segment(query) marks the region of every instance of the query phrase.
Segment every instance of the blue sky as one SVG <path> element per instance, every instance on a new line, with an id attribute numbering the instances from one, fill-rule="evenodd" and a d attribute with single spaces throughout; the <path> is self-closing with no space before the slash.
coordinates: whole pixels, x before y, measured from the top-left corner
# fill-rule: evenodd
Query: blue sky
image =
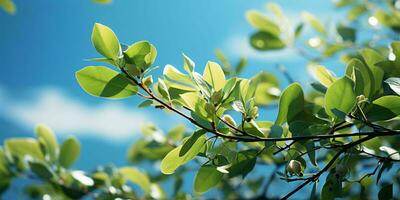
<path id="1" fill-rule="evenodd" d="M 174 115 L 151 109 L 139 109 L 135 107 L 139 103 L 139 98 L 115 101 L 96 98 L 88 95 L 78 86 L 74 76 L 75 71 L 87 65 L 97 64 L 84 61 L 84 59 L 98 56 L 91 44 L 90 38 L 93 24 L 98 22 L 113 28 L 122 43 L 130 44 L 138 40 L 149 40 L 157 47 L 158 57 L 155 64 L 162 67 L 168 63 L 181 68 L 182 53 L 189 55 L 196 63 L 200 72 L 207 60 L 215 60 L 213 53 L 216 48 L 222 49 L 235 62 L 241 54 L 247 56 L 251 62 L 244 75 L 248 77 L 260 71 L 271 71 L 280 77 L 283 85 L 288 84 L 275 69 L 275 63 L 285 64 L 294 78 L 305 85 L 310 79 L 305 70 L 306 61 L 289 51 L 269 53 L 258 53 L 251 49 L 247 42 L 247 38 L 253 31 L 246 21 L 244 15 L 247 10 L 254 9 L 264 11 L 265 0 L 157 0 L 116 0 L 110 5 L 93 4 L 88 0 L 69 0 L 59 1 L 49 0 L 33 1 L 15 0 L 17 7 L 17 14 L 12 16 L 0 11 L 0 55 L 2 72 L 0 74 L 0 138 L 2 142 L 7 137 L 32 135 L 34 125 L 38 123 L 46 123 L 54 129 L 60 138 L 70 135 L 74 135 L 81 139 L 83 147 L 81 159 L 76 166 L 85 169 L 91 169 L 100 164 L 113 162 L 120 166 L 125 164 L 125 151 L 139 134 L 139 125 L 151 122 L 158 124 L 162 129 L 166 130 L 180 123 L 187 123 Z M 297 21 L 302 10 L 308 10 L 323 20 L 333 20 L 333 4 L 329 1 L 317 1 L 303 0 L 285 0 L 280 3 L 286 13 L 293 21 Z M 262 116 L 270 120 L 275 119 L 275 112 L 267 111 L 268 116 Z"/>

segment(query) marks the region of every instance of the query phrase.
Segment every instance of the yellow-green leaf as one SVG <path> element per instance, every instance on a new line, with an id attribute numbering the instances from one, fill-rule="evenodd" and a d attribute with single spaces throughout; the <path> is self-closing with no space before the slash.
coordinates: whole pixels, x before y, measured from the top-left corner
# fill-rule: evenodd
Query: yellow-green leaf
<path id="1" fill-rule="evenodd" d="M 131 182 L 137 184 L 147 195 L 150 191 L 150 180 L 148 176 L 144 173 L 135 168 L 131 167 L 122 167 L 124 168 L 120 168 L 119 171 L 123 176 L 126 180 L 131 181 Z"/>
<path id="2" fill-rule="evenodd" d="M 174 173 L 177 168 L 182 165 L 183 165 L 192 159 L 199 153 L 206 142 L 206 137 L 204 136 L 200 136 L 192 146 L 185 154 L 181 156 L 179 155 L 183 144 L 175 148 L 166 155 L 162 161 L 161 164 L 160 168 L 162 173 L 166 174 L 170 174 Z"/>
<path id="3" fill-rule="evenodd" d="M 257 11 L 253 10 L 251 10 L 246 13 L 246 17 L 249 23 L 255 28 L 263 31 L 268 32 L 274 35 L 279 36 L 280 32 L 280 30 L 279 26 L 272 21 L 266 16 Z"/>
<path id="4" fill-rule="evenodd" d="M 313 65 L 309 65 L 309 69 L 314 78 L 320 82 L 323 85 L 328 88 L 336 79 L 336 78 L 331 71 L 330 71 L 323 66 L 322 65 L 318 65 L 312 64 Z"/>
<path id="5" fill-rule="evenodd" d="M 43 145 L 45 146 L 46 152 L 48 155 L 51 161 L 56 161 L 59 151 L 58 143 L 54 133 L 53 132 L 49 127 L 43 124 L 39 124 L 36 128 L 36 134 L 40 143 L 41 142 L 43 141 Z"/>
<path id="6" fill-rule="evenodd" d="M 323 24 L 314 16 L 311 13 L 307 12 L 303 12 L 302 15 L 303 19 L 309 23 L 316 31 L 322 34 L 325 34 L 326 32 Z"/>
<path id="7" fill-rule="evenodd" d="M 127 78 L 123 75 L 115 71 L 103 66 L 88 66 L 76 72 L 76 78 L 82 88 L 88 93 L 94 96 L 101 97 L 117 99 L 125 98 L 134 95 L 138 90 L 137 86 L 131 84 Z"/>
<path id="8" fill-rule="evenodd" d="M 13 157 L 14 156 L 22 158 L 28 155 L 36 159 L 40 160 L 44 160 L 44 156 L 40 148 L 40 145 L 38 141 L 34 139 L 30 138 L 19 138 L 17 139 L 9 139 L 4 142 L 4 147 L 6 152 L 10 153 Z"/>
<path id="9" fill-rule="evenodd" d="M 117 37 L 113 31 L 108 27 L 99 23 L 95 23 L 92 34 L 92 42 L 97 51 L 101 54 L 107 58 L 116 59 L 119 57 L 121 48 Z"/>
<path id="10" fill-rule="evenodd" d="M 224 87 L 225 83 L 225 75 L 220 65 L 214 62 L 209 61 L 206 65 L 206 66 L 204 70 L 203 75 L 204 80 L 208 82 L 212 87 L 213 85 L 214 90 L 217 91 L 221 90 Z"/>
<path id="11" fill-rule="evenodd" d="M 80 153 L 80 144 L 76 138 L 74 137 L 70 137 L 63 143 L 60 150 L 59 163 L 62 166 L 67 168 L 71 166 L 78 158 Z"/>

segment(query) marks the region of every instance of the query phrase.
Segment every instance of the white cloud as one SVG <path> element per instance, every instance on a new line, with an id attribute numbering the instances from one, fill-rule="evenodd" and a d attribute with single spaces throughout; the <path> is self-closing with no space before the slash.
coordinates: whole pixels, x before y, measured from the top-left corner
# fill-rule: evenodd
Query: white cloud
<path id="1" fill-rule="evenodd" d="M 44 123 L 50 126 L 57 134 L 76 135 L 88 134 L 94 136 L 99 136 L 107 139 L 122 140 L 133 136 L 139 132 L 140 126 L 144 123 L 151 121 L 149 115 L 133 107 L 128 107 L 117 101 L 111 101 L 98 105 L 90 105 L 63 93 L 60 89 L 54 88 L 40 88 L 38 95 L 33 98 L 28 97 L 25 101 L 20 101 L 21 98 L 10 97 L 5 90 L 0 88 L 0 114 L 26 129 L 31 130 L 37 123 Z"/>

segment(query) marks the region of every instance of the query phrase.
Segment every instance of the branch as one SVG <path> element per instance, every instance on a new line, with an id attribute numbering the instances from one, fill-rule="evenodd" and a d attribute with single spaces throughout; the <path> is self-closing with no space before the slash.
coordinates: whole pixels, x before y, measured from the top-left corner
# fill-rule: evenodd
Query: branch
<path id="1" fill-rule="evenodd" d="M 348 149 L 367 141 L 372 139 L 376 137 L 377 136 L 369 136 L 365 137 L 356 141 L 348 143 L 347 145 L 344 145 L 342 149 L 336 153 L 333 157 L 328 163 L 325 167 L 316 174 L 311 177 L 307 178 L 303 183 L 298 186 L 293 190 L 283 197 L 282 199 L 287 199 L 294 194 L 300 190 L 304 187 L 311 182 L 313 182 L 317 181 L 322 174 L 329 170 L 329 169 L 335 162 L 340 156 L 341 154 L 345 153 Z"/>

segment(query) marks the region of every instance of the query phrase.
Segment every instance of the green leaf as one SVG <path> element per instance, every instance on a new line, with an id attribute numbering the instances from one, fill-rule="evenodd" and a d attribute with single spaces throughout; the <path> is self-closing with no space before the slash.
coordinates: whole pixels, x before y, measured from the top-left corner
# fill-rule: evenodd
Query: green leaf
<path id="1" fill-rule="evenodd" d="M 97 51 L 101 54 L 107 58 L 111 58 L 111 59 L 115 60 L 119 57 L 121 49 L 118 39 L 114 32 L 111 29 L 104 25 L 97 23 L 94 24 L 92 35 L 92 42 Z"/>
<path id="2" fill-rule="evenodd" d="M 189 86 L 193 84 L 193 82 L 191 78 L 182 73 L 177 69 L 171 65 L 166 65 L 163 72 L 163 75 L 169 79 L 174 81 L 185 85 L 189 85 Z"/>
<path id="3" fill-rule="evenodd" d="M 138 73 L 143 73 L 147 68 L 153 64 L 156 58 L 157 54 L 156 48 L 151 44 L 147 41 L 140 41 L 135 43 L 128 47 L 128 49 L 124 52 L 125 56 L 125 59 L 128 63 L 133 65 L 132 67 L 137 69 L 141 72 Z"/>
<path id="4" fill-rule="evenodd" d="M 257 156 L 257 151 L 255 150 L 246 150 L 238 153 L 237 157 L 234 163 L 232 163 L 232 166 L 228 168 L 229 174 L 228 174 L 230 178 L 240 175 L 243 177 L 245 177 L 248 173 L 252 171 L 256 163 Z"/>
<path id="5" fill-rule="evenodd" d="M 142 102 L 138 105 L 138 108 L 145 108 L 150 106 L 154 103 L 153 102 L 152 100 L 146 100 Z"/>
<path id="6" fill-rule="evenodd" d="M 150 193 L 150 180 L 148 176 L 144 173 L 135 168 L 131 167 L 124 167 L 119 169 L 119 173 L 121 173 L 124 178 L 129 181 L 138 185 L 146 194 Z"/>
<path id="7" fill-rule="evenodd" d="M 179 125 L 178 125 L 173 128 L 167 133 L 167 137 L 172 140 L 175 141 L 180 141 L 183 137 L 186 131 L 186 129 L 185 125 L 181 124 Z"/>
<path id="8" fill-rule="evenodd" d="M 218 63 L 208 61 L 207 63 L 203 73 L 203 77 L 205 81 L 206 81 L 213 87 L 215 91 L 219 91 L 220 90 L 224 87 L 225 83 L 225 75 L 222 69 Z"/>
<path id="9" fill-rule="evenodd" d="M 201 129 L 200 129 L 196 131 L 183 143 L 181 150 L 180 148 L 179 156 L 183 156 L 189 151 L 199 138 L 205 134 L 206 132 L 205 130 Z"/>
<path id="10" fill-rule="evenodd" d="M 205 97 L 208 98 L 211 96 L 211 89 L 209 84 L 203 78 L 199 73 L 195 72 L 192 73 L 193 77 L 193 78 L 198 88 Z"/>
<path id="11" fill-rule="evenodd" d="M 127 78 L 123 75 L 115 71 L 103 66 L 88 66 L 76 72 L 76 78 L 81 87 L 88 93 L 94 96 L 98 97 L 102 97 L 114 99 L 119 99 L 128 97 L 133 95 L 137 93 L 138 87 L 131 84 Z"/>
<path id="12" fill-rule="evenodd" d="M 355 79 L 356 85 L 356 91 L 363 91 L 362 93 L 364 96 L 369 97 L 374 93 L 375 89 L 375 83 L 374 85 L 375 80 L 374 76 L 370 68 L 362 63 L 359 59 L 354 58 L 352 59 L 351 59 L 347 65 L 346 71 L 346 75 L 353 78 L 354 81 Z M 358 70 L 361 75 L 361 76 L 357 75 L 357 71 L 355 70 Z M 359 84 L 356 83 L 361 83 Z"/>
<path id="13" fill-rule="evenodd" d="M 269 19 L 268 18 L 268 17 L 262 14 L 257 11 L 253 10 L 246 12 L 246 17 L 248 21 L 253 27 L 262 31 L 267 32 L 275 36 L 279 36 L 280 32 L 280 29 L 278 25 L 277 25 Z"/>
<path id="14" fill-rule="evenodd" d="M 36 128 L 36 134 L 38 138 L 39 142 L 43 141 L 43 145 L 45 146 L 46 152 L 52 162 L 56 161 L 58 156 L 59 150 L 58 143 L 56 138 L 53 132 L 50 128 L 43 124 L 39 124 Z"/>
<path id="15" fill-rule="evenodd" d="M 169 93 L 168 88 L 166 84 L 163 80 L 159 78 L 158 81 L 158 85 L 157 83 L 158 89 L 158 91 L 164 99 L 171 100 L 171 97 Z"/>
<path id="16" fill-rule="evenodd" d="M 109 4 L 113 1 L 111 0 L 93 0 L 93 2 L 101 4 Z"/>
<path id="17" fill-rule="evenodd" d="M 18 139 L 9 139 L 5 140 L 4 145 L 4 147 L 5 151 L 16 157 L 23 158 L 27 155 L 39 160 L 44 160 L 44 156 L 40 148 L 40 145 L 38 141 L 31 138 L 22 138 Z"/>
<path id="18" fill-rule="evenodd" d="M 347 13 L 347 17 L 350 21 L 354 21 L 354 20 L 358 19 L 358 17 L 365 13 L 367 10 L 366 5 L 362 4 L 355 6 Z M 350 1 L 346 0 L 344 0 L 348 2 Z"/>
<path id="19" fill-rule="evenodd" d="M 366 49 L 361 50 L 360 53 L 370 69 L 374 78 L 374 80 L 373 82 L 375 91 L 374 92 L 372 95 L 377 91 L 381 89 L 383 76 L 384 73 L 382 69 L 375 66 L 375 64 L 376 64 L 384 60 L 384 57 L 379 53 L 376 51 L 375 50 L 366 48 Z"/>
<path id="20" fill-rule="evenodd" d="M 268 2 L 266 5 L 266 8 L 270 10 L 272 12 L 279 18 L 285 17 L 284 16 L 284 15 L 281 8 L 278 4 L 272 2 Z"/>
<path id="21" fill-rule="evenodd" d="M 351 111 L 354 106 L 356 102 L 356 97 L 355 93 L 353 89 L 354 85 L 353 81 L 349 78 L 348 77 L 344 77 L 340 79 L 339 79 L 332 84 L 327 90 L 325 97 L 325 109 L 328 115 L 329 115 L 336 120 L 339 116 L 338 117 L 336 113 L 335 115 L 335 110 L 337 110 L 346 114 L 347 114 Z"/>
<path id="22" fill-rule="evenodd" d="M 199 96 L 198 92 L 189 92 L 185 93 L 180 95 L 180 96 L 183 101 L 183 104 L 187 107 L 192 110 L 195 110 L 195 107 L 198 101 Z"/>
<path id="23" fill-rule="evenodd" d="M 74 137 L 71 137 L 64 141 L 64 142 L 61 147 L 60 151 L 59 162 L 60 165 L 66 168 L 70 167 L 78 158 L 80 153 L 80 145 L 78 140 Z"/>
<path id="24" fill-rule="evenodd" d="M 310 13 L 307 12 L 303 12 L 302 15 L 303 19 L 309 23 L 312 27 L 313 29 L 322 34 L 325 34 L 326 32 L 323 24 L 314 16 Z"/>
<path id="25" fill-rule="evenodd" d="M 293 83 L 286 88 L 282 94 L 280 98 L 278 115 L 275 124 L 280 125 L 284 124 L 283 123 L 292 121 L 293 118 L 303 110 L 304 106 L 304 95 L 303 91 L 301 87 L 298 83 Z"/>
<path id="26" fill-rule="evenodd" d="M 322 189 L 321 194 L 321 199 L 328 200 L 333 200 L 337 198 L 335 197 L 339 197 L 342 191 L 342 184 L 341 179 L 344 177 L 341 177 L 341 174 L 337 173 L 335 169 L 336 168 L 333 168 L 328 175 Z"/>
<path id="27" fill-rule="evenodd" d="M 190 74 L 194 71 L 195 65 L 195 64 L 189 57 L 184 54 L 182 54 L 183 56 L 184 63 L 183 68 Z"/>
<path id="28" fill-rule="evenodd" d="M 4 177 L 8 175 L 9 173 L 8 166 L 8 162 L 6 158 L 6 156 L 4 151 L 0 146 L 0 177 Z M 1 188 L 0 190 L 0 195 L 1 193 Z"/>
<path id="29" fill-rule="evenodd" d="M 399 78 L 391 77 L 393 78 L 389 78 L 385 80 L 385 84 L 386 82 L 390 87 L 396 94 L 400 95 L 400 78 Z"/>
<path id="30" fill-rule="evenodd" d="M 389 96 L 384 96 L 377 99 L 372 102 L 372 108 L 368 111 L 367 116 L 368 120 L 375 121 L 388 120 L 400 115 L 400 96 L 388 95 Z"/>
<path id="31" fill-rule="evenodd" d="M 285 47 L 286 46 L 284 42 L 277 36 L 270 33 L 268 32 L 260 31 L 258 32 L 257 32 L 250 37 L 250 42 L 251 46 L 258 50 L 262 51 L 275 50 L 281 49 Z"/>
<path id="32" fill-rule="evenodd" d="M 379 192 L 378 195 L 379 200 L 386 200 L 393 199 L 393 184 L 390 184 L 383 186 Z"/>
<path id="33" fill-rule="evenodd" d="M 328 88 L 336 79 L 336 78 L 332 72 L 327 69 L 323 66 L 322 65 L 318 65 L 312 64 L 313 65 L 309 65 L 309 69 L 314 78 L 320 82 L 323 85 Z"/>
<path id="34" fill-rule="evenodd" d="M 54 177 L 54 173 L 52 171 L 49 166 L 42 162 L 31 161 L 30 163 L 29 161 L 29 166 L 32 172 L 36 174 L 38 176 L 43 179 L 50 179 Z"/>
<path id="35" fill-rule="evenodd" d="M 354 42 L 356 39 L 356 30 L 353 28 L 342 25 L 340 25 L 337 27 L 337 31 L 339 35 L 340 35 L 343 40 L 343 41 L 347 41 Z"/>
<path id="36" fill-rule="evenodd" d="M 197 193 L 201 194 L 205 192 L 206 192 L 213 187 L 214 187 L 220 182 L 223 175 L 215 166 L 207 165 L 203 165 L 196 174 L 194 184 L 194 191 Z"/>
<path id="37" fill-rule="evenodd" d="M 15 14 L 16 12 L 16 7 L 13 1 L 9 0 L 0 0 L 0 7 L 2 7 L 7 13 L 11 14 Z"/>
<path id="38" fill-rule="evenodd" d="M 170 174 L 174 173 L 177 168 L 182 165 L 183 165 L 192 159 L 199 153 L 206 142 L 206 137 L 201 135 L 191 147 L 184 155 L 180 156 L 181 149 L 183 145 L 181 145 L 175 148 L 167 154 L 161 162 L 161 164 L 160 168 L 162 173 L 166 174 Z"/>

